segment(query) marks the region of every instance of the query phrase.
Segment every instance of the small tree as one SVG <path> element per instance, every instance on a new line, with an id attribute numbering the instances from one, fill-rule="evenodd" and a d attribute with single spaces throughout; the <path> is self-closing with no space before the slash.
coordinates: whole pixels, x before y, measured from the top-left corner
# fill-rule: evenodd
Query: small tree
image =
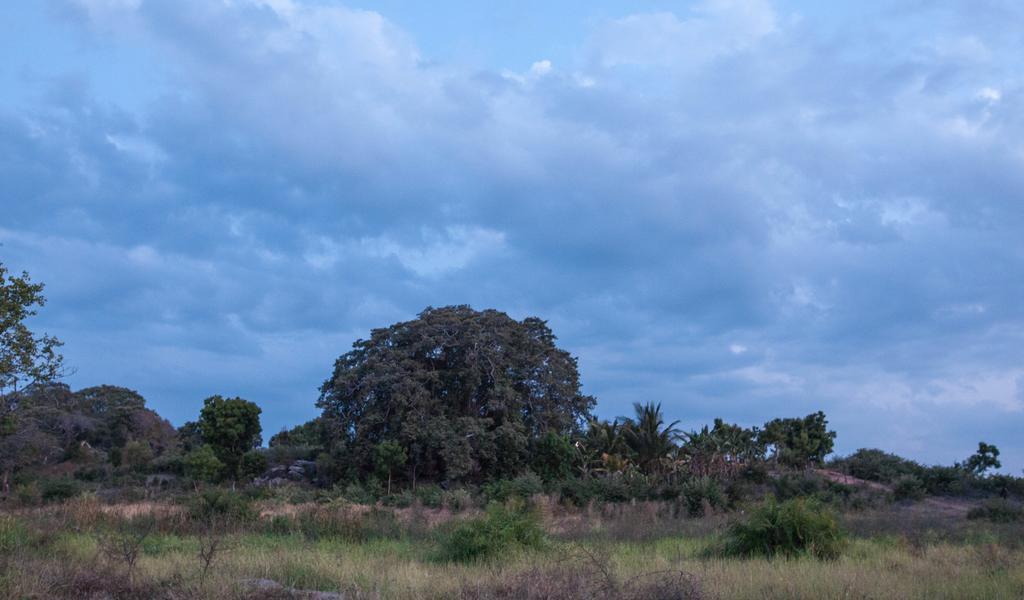
<path id="1" fill-rule="evenodd" d="M 122 450 L 120 459 L 122 464 L 134 470 L 140 470 L 153 459 L 153 451 L 148 443 L 136 440 L 127 443 Z"/>
<path id="2" fill-rule="evenodd" d="M 211 482 L 216 480 L 224 469 L 224 464 L 219 460 L 214 451 L 209 445 L 203 445 L 189 453 L 185 457 L 183 462 L 184 466 L 184 471 L 187 476 L 197 482 Z"/>
<path id="3" fill-rule="evenodd" d="M 261 444 L 261 427 L 259 417 L 261 410 L 255 403 L 239 398 L 224 398 L 218 395 L 207 398 L 201 411 L 198 424 L 204 443 L 210 446 L 217 457 L 224 464 L 226 474 L 233 479 L 237 479 L 242 458 L 244 454 Z"/>
<path id="4" fill-rule="evenodd" d="M 981 476 L 988 470 L 994 468 L 996 469 L 1001 468 L 1001 463 L 998 459 L 1000 452 L 996 446 L 988 444 L 983 441 L 979 443 L 977 452 L 968 458 L 962 466 L 965 470 L 976 475 Z"/>
<path id="5" fill-rule="evenodd" d="M 836 433 L 827 429 L 828 422 L 824 413 L 820 411 L 802 418 L 775 419 L 766 424 L 764 429 L 759 435 L 758 441 L 766 447 L 770 446 L 774 448 L 774 457 L 779 463 L 798 468 L 804 468 L 822 463 L 825 457 L 832 452 Z"/>
<path id="6" fill-rule="evenodd" d="M 375 463 L 379 472 L 387 477 L 387 493 L 391 495 L 392 472 L 396 469 L 404 466 L 408 458 L 405 450 L 399 443 L 392 441 L 385 441 L 376 445 L 375 450 Z"/>

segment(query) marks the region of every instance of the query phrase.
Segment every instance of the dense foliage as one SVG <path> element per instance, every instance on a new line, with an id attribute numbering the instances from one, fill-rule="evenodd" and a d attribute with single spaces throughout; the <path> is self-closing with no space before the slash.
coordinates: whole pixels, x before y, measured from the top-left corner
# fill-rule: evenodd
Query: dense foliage
<path id="1" fill-rule="evenodd" d="M 531 317 L 519 322 L 496 310 L 476 311 L 464 305 L 422 311 L 417 319 L 372 331 L 370 339 L 356 341 L 353 350 L 337 359 L 332 376 L 324 382 L 318 404 L 331 431 L 332 452 L 343 454 L 356 474 L 373 473 L 375 446 L 388 440 L 399 444 L 407 451 L 406 478 L 414 482 L 417 478 L 478 481 L 488 477 L 511 477 L 524 470 L 532 446 L 547 433 L 568 434 L 577 432 L 588 417 L 596 400 L 581 393 L 576 359 L 555 346 L 555 337 L 544 321 Z"/>

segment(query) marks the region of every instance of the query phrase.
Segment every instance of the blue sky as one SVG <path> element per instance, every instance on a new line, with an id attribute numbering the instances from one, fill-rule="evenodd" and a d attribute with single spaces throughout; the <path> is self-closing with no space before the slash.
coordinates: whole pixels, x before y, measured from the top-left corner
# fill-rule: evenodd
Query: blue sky
<path id="1" fill-rule="evenodd" d="M 372 328 L 412 317 L 425 307 L 461 303 L 547 318 L 563 346 L 579 358 L 585 390 L 597 396 L 601 416 L 625 415 L 633 401 L 660 400 L 669 416 L 695 428 L 719 416 L 747 425 L 824 409 L 838 433 L 837 448 L 881 447 L 927 462 L 950 463 L 971 453 L 980 439 L 1000 446 L 1008 471 L 1024 468 L 1024 168 L 1024 7 L 1000 0 L 832 3 L 756 0 L 677 2 L 341 2 L 286 0 L 65 0 L 9 3 L 0 11 L 0 260 L 47 283 L 48 304 L 35 326 L 65 339 L 73 387 L 109 382 L 135 388 L 176 424 L 193 417 L 210 394 L 241 395 L 262 405 L 267 434 L 314 417 L 316 392 L 336 357 Z"/>

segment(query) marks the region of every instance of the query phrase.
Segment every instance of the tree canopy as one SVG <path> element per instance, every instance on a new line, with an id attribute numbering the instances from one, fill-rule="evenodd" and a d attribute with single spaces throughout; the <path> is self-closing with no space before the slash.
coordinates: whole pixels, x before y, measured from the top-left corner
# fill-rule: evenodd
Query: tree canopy
<path id="1" fill-rule="evenodd" d="M 567 434 L 580 431 L 596 400 L 581 393 L 576 359 L 555 345 L 555 336 L 544 321 L 533 317 L 518 321 L 496 310 L 477 311 L 465 305 L 426 309 L 416 319 L 373 330 L 369 339 L 356 341 L 352 350 L 337 359 L 332 376 L 324 382 L 318 403 L 335 446 L 342 448 L 350 464 L 364 473 L 373 471 L 374 448 L 381 442 L 394 441 L 406 449 L 408 476 L 438 479 L 469 480 L 513 475 L 522 470 L 532 445 L 546 433 Z"/>

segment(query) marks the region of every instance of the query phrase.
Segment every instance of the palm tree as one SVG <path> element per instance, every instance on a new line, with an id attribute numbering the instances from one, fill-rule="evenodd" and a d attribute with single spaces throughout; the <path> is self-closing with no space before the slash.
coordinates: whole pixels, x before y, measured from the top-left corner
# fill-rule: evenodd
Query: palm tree
<path id="1" fill-rule="evenodd" d="M 623 436 L 637 463 L 646 474 L 657 473 L 663 470 L 665 461 L 676 448 L 675 442 L 680 433 L 676 428 L 678 420 L 665 425 L 660 403 L 649 402 L 645 404 L 634 403 L 635 419 L 624 418 Z"/>

